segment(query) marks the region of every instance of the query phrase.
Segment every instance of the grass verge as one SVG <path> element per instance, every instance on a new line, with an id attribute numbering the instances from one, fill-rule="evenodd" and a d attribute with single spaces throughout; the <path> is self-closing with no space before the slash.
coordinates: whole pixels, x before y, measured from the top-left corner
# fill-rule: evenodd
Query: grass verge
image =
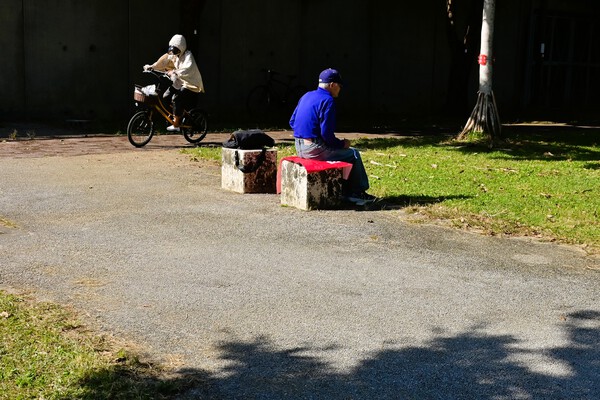
<path id="1" fill-rule="evenodd" d="M 501 148 L 493 149 L 454 142 L 447 137 L 431 136 L 373 139 L 363 138 L 353 144 L 360 149 L 371 181 L 371 193 L 383 198 L 382 204 L 407 211 L 426 219 L 442 220 L 454 226 L 480 230 L 489 235 L 525 235 L 572 244 L 584 245 L 591 253 L 600 251 L 600 148 L 597 142 L 600 138 L 596 130 L 559 128 L 551 131 L 521 133 L 517 130 L 509 131 Z M 220 148 L 201 147 L 187 152 L 193 157 L 220 161 Z M 278 158 L 294 154 L 292 145 L 279 145 Z"/>
<path id="2" fill-rule="evenodd" d="M 190 379 L 166 378 L 165 372 L 150 364 L 140 362 L 137 357 L 104 336 L 98 336 L 88 331 L 77 321 L 72 313 L 56 305 L 45 303 L 38 303 L 0 291 L 0 375 L 0 399 L 162 399 L 171 398 L 191 384 Z"/>

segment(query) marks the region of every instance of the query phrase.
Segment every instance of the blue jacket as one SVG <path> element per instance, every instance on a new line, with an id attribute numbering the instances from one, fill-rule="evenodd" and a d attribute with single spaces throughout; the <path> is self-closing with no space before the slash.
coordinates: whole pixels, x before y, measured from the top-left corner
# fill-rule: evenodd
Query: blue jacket
<path id="1" fill-rule="evenodd" d="M 320 138 L 324 141 L 327 147 L 336 149 L 344 147 L 344 141 L 335 137 L 336 117 L 336 106 L 333 96 L 326 89 L 318 88 L 316 90 L 308 92 L 300 99 L 297 106 L 292 115 L 289 123 L 294 132 L 294 137 L 299 138 L 310 138 L 308 139 Z"/>

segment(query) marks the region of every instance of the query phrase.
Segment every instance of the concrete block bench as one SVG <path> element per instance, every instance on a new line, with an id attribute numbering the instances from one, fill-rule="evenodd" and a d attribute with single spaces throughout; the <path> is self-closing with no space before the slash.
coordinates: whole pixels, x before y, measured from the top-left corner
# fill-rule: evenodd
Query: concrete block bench
<path id="1" fill-rule="evenodd" d="M 277 148 L 266 149 L 264 153 L 264 159 L 261 161 L 263 150 L 244 150 L 227 148 L 223 147 L 222 152 L 221 185 L 222 189 L 233 191 L 239 193 L 276 193 L 277 167 Z M 260 164 L 256 170 L 257 164 Z"/>
<path id="2" fill-rule="evenodd" d="M 342 201 L 342 187 L 343 179 L 347 179 L 352 167 L 351 163 L 336 161 L 321 161 L 305 159 L 298 157 L 286 157 L 281 160 L 278 175 L 278 191 L 281 195 L 281 204 L 305 210 L 318 209 L 329 209 L 339 207 Z"/>

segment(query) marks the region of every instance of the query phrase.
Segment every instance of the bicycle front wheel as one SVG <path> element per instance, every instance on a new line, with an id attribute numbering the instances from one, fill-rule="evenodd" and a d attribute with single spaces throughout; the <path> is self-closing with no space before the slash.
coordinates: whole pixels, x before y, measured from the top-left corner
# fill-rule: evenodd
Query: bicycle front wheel
<path id="1" fill-rule="evenodd" d="M 183 130 L 183 136 L 189 143 L 196 144 L 203 140 L 207 133 L 208 127 L 207 114 L 200 109 L 196 108 L 189 111 L 185 117 L 183 121 L 183 125 L 191 125 L 191 128 L 187 128 Z"/>
<path id="2" fill-rule="evenodd" d="M 262 85 L 252 89 L 247 98 L 247 110 L 251 116 L 263 116 L 267 114 L 270 110 L 272 101 L 273 100 L 268 86 Z"/>
<path id="3" fill-rule="evenodd" d="M 128 141 L 134 146 L 139 148 L 145 146 L 151 139 L 154 132 L 152 120 L 148 111 L 139 111 L 133 115 L 128 124 L 127 131 Z"/>

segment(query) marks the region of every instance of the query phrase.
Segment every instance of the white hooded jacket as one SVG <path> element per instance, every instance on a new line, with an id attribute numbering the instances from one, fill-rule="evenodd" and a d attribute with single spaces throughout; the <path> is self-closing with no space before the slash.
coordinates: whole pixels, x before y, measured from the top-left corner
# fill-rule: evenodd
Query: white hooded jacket
<path id="1" fill-rule="evenodd" d="M 169 46 L 177 47 L 181 51 L 179 55 L 173 55 L 165 54 L 158 59 L 151 67 L 156 70 L 161 71 L 173 70 L 172 79 L 176 88 L 180 88 L 182 86 L 187 89 L 194 92 L 201 93 L 205 92 L 202 77 L 191 51 L 187 50 L 186 40 L 183 36 L 178 34 L 173 36 L 169 42 Z"/>

